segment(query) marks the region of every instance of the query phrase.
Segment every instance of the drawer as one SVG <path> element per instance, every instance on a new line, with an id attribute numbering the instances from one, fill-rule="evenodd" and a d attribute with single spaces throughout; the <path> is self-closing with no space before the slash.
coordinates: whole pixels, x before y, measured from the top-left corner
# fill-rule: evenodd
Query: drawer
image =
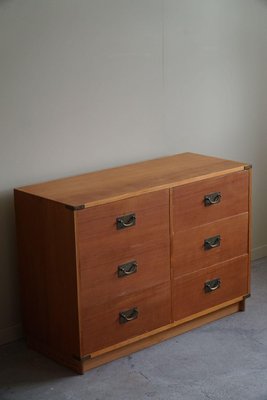
<path id="1" fill-rule="evenodd" d="M 114 261 L 116 263 L 122 260 L 130 260 L 138 254 L 155 250 L 155 249 L 169 246 L 169 190 L 162 190 L 157 192 L 151 193 L 82 210 L 77 213 L 76 222 L 77 247 L 79 259 L 79 265 L 81 269 L 92 268 L 104 268 L 102 266 Z M 121 219 L 124 224 L 129 226 L 121 228 Z M 134 219 L 124 217 L 134 214 Z"/>
<path id="2" fill-rule="evenodd" d="M 248 256 L 242 256 L 235 259 L 219 264 L 215 265 L 204 270 L 183 276 L 174 280 L 173 285 L 173 306 L 174 320 L 178 320 L 212 307 L 229 300 L 248 294 Z M 212 292 L 208 290 L 213 289 Z"/>
<path id="3" fill-rule="evenodd" d="M 194 228 L 174 234 L 173 241 L 173 254 L 172 258 L 173 272 L 174 277 L 180 276 L 227 260 L 238 256 L 244 254 L 248 253 L 248 213 L 244 213 L 236 216 L 227 218 Z"/>
<path id="4" fill-rule="evenodd" d="M 83 355 L 89 354 L 95 351 L 112 345 L 152 330 L 170 323 L 171 319 L 171 309 L 170 282 L 168 282 L 149 289 L 141 291 L 136 294 L 118 299 L 118 300 L 99 305 L 96 301 L 94 304 L 84 303 L 80 304 L 81 312 L 81 335 L 82 351 Z M 130 321 L 125 321 L 127 317 Z"/>
<path id="5" fill-rule="evenodd" d="M 172 200 L 173 207 L 172 211 L 173 215 L 173 231 L 176 232 L 224 218 L 248 211 L 248 171 L 241 171 L 214 178 L 204 180 L 194 183 L 177 187 L 173 189 Z"/>
<path id="6" fill-rule="evenodd" d="M 105 302 L 112 301 L 120 296 L 131 294 L 170 280 L 170 265 L 169 246 L 158 248 L 151 252 L 132 255 L 132 259 L 118 258 L 117 262 L 112 262 L 104 264 L 97 268 L 89 268 L 81 270 L 80 275 L 80 286 L 81 300 L 82 304 L 87 303 L 92 303 L 101 304 Z"/>

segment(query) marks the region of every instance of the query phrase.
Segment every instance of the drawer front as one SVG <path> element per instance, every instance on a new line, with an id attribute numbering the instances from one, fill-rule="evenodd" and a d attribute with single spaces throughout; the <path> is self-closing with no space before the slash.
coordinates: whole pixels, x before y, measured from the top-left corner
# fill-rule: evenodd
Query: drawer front
<path id="1" fill-rule="evenodd" d="M 140 292 L 133 295 L 121 298 L 115 301 L 100 305 L 96 303 L 93 304 L 87 303 L 80 304 L 81 312 L 81 335 L 82 351 L 83 355 L 89 354 L 93 352 L 147 332 L 170 323 L 171 319 L 171 312 L 170 283 L 168 282 Z"/>
<path id="2" fill-rule="evenodd" d="M 130 259 L 123 258 L 119 258 L 117 262 L 112 262 L 102 265 L 97 268 L 89 268 L 81 270 L 80 275 L 80 289 L 82 304 L 86 303 L 101 304 L 115 299 L 120 296 L 131 294 L 170 280 L 170 265 L 169 246 L 155 249 L 155 251 L 133 255 Z"/>
<path id="3" fill-rule="evenodd" d="M 198 270 L 222 262 L 240 255 L 248 253 L 248 213 L 244 213 L 239 215 L 221 220 L 184 231 L 175 234 L 173 240 L 173 273 L 175 277 Z"/>
<path id="4" fill-rule="evenodd" d="M 248 290 L 248 256 L 242 256 L 235 259 L 219 264 L 215 265 L 204 270 L 189 274 L 183 276 L 174 280 L 173 285 L 173 308 L 174 320 L 178 320 L 212 307 L 224 302 L 247 294 Z"/>
<path id="5" fill-rule="evenodd" d="M 173 207 L 172 211 L 173 215 L 173 230 L 176 232 L 224 218 L 248 211 L 248 171 L 241 171 L 214 178 L 204 180 L 194 183 L 177 187 L 173 189 L 172 200 Z"/>
<path id="6" fill-rule="evenodd" d="M 137 254 L 152 251 L 158 248 L 165 248 L 169 246 L 169 190 L 163 190 L 139 196 L 132 198 L 90 208 L 77 212 L 76 223 L 77 246 L 79 257 L 79 264 L 81 269 L 92 268 L 101 268 L 105 265 L 112 262 L 117 263 L 123 260 L 127 261 L 135 258 Z"/>

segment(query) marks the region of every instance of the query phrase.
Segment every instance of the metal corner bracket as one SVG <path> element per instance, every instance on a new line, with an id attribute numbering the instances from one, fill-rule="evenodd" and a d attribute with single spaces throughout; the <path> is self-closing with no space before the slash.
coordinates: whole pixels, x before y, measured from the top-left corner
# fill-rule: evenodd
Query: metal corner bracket
<path id="1" fill-rule="evenodd" d="M 85 205 L 83 204 L 81 205 L 75 206 L 69 205 L 65 205 L 66 208 L 73 211 L 77 211 L 80 210 L 85 209 Z"/>

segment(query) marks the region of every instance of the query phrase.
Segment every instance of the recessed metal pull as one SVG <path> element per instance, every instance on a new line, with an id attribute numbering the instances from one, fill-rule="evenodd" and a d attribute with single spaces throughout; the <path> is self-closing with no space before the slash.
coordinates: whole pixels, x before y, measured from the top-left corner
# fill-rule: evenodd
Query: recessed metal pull
<path id="1" fill-rule="evenodd" d="M 124 311 L 120 312 L 119 315 L 119 320 L 120 324 L 123 324 L 134 320 L 137 319 L 138 315 L 139 312 L 137 307 L 134 307 L 134 308 Z"/>
<path id="2" fill-rule="evenodd" d="M 215 193 L 208 194 L 204 196 L 204 202 L 205 206 L 208 206 L 220 203 L 221 199 L 221 193 L 219 192 L 213 192 Z"/>
<path id="3" fill-rule="evenodd" d="M 216 235 L 216 236 L 208 238 L 204 240 L 204 248 L 205 250 L 209 250 L 220 246 L 221 242 L 221 238 L 220 235 Z"/>
<path id="4" fill-rule="evenodd" d="M 134 260 L 125 264 L 121 265 L 118 266 L 118 277 L 121 277 L 128 276 L 137 272 L 137 262 Z"/>
<path id="5" fill-rule="evenodd" d="M 221 282 L 220 278 L 218 278 L 205 282 L 204 287 L 204 291 L 207 293 L 214 291 L 220 288 Z"/>
<path id="6" fill-rule="evenodd" d="M 118 230 L 134 226 L 136 223 L 136 217 L 135 213 L 130 213 L 132 214 L 129 214 L 122 216 L 116 218 L 116 222 L 117 228 Z"/>

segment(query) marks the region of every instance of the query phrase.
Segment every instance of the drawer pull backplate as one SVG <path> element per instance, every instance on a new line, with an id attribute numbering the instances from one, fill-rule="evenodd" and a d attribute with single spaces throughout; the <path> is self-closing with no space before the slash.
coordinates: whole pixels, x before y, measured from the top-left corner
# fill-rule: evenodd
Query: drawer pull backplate
<path id="1" fill-rule="evenodd" d="M 136 223 L 136 216 L 133 212 L 132 214 L 130 214 L 122 216 L 116 218 L 116 225 L 118 230 L 134 226 Z"/>
<path id="2" fill-rule="evenodd" d="M 134 261 L 129 262 L 125 264 L 121 265 L 118 266 L 118 277 L 122 277 L 131 275 L 132 274 L 137 272 L 137 263 L 134 259 Z"/>
<path id="3" fill-rule="evenodd" d="M 220 235 L 216 235 L 216 236 L 208 238 L 204 240 L 204 246 L 205 250 L 209 250 L 220 246 L 221 242 L 221 238 Z"/>
<path id="4" fill-rule="evenodd" d="M 204 202 L 205 206 L 209 206 L 211 205 L 220 203 L 221 199 L 221 193 L 219 192 L 215 192 L 204 196 Z"/>
<path id="5" fill-rule="evenodd" d="M 123 324 L 134 320 L 137 319 L 138 315 L 138 308 L 136 307 L 133 308 L 126 311 L 123 311 L 119 313 L 119 320 L 120 324 Z"/>
<path id="6" fill-rule="evenodd" d="M 205 282 L 204 287 L 205 292 L 207 293 L 212 292 L 220 288 L 221 282 L 220 278 L 218 278 Z"/>

